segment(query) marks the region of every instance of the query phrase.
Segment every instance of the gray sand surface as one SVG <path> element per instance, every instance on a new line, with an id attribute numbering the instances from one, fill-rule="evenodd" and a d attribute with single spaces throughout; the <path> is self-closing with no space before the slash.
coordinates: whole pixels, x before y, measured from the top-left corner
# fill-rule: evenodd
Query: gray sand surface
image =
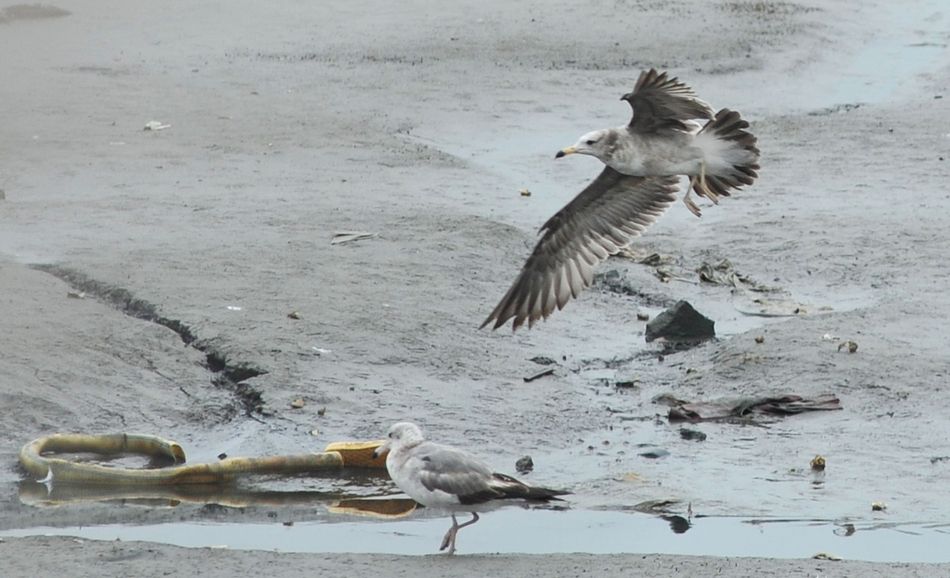
<path id="1" fill-rule="evenodd" d="M 217 519 L 207 508 L 137 509 L 97 503 L 37 508 L 15 458 L 22 443 L 53 432 L 149 432 L 178 440 L 198 463 L 219 455 L 299 454 L 340 439 L 377 439 L 394 420 L 413 419 L 441 442 L 467 446 L 505 472 L 525 453 L 535 458 L 531 482 L 572 488 L 571 508 L 621 510 L 645 500 L 674 497 L 698 514 L 840 520 L 879 526 L 950 523 L 950 413 L 947 269 L 950 155 L 950 11 L 942 1 L 708 2 L 703 0 L 467 3 L 144 2 L 115 0 L 0 9 L 0 401 L 7 410 L 0 420 L 0 529 Z M 618 98 L 647 66 L 669 68 L 715 106 L 740 110 L 760 140 L 762 172 L 755 186 L 704 210 L 698 220 L 678 202 L 633 248 L 666 257 L 674 280 L 662 282 L 653 267 L 613 258 L 600 271 L 618 270 L 631 296 L 596 287 L 530 331 L 476 329 L 507 288 L 533 245 L 537 228 L 601 169 L 593 158 L 553 160 L 554 152 L 590 129 L 624 123 L 629 111 Z M 612 574 L 674 575 L 939 576 L 950 566 L 650 556 L 481 556 L 465 561 L 384 556 L 212 551 L 139 543 L 75 545 L 67 539 L 27 538 L 0 543 L 3 561 L 24 575 L 42 558 L 66 576 L 96 575 L 103 560 L 116 560 L 113 575 L 146 575 L 172 560 L 214 576 L 264 569 L 282 576 L 350 568 L 390 575 L 521 567 L 543 575 Z M 761 428 L 729 423 L 702 423 L 707 442 L 683 441 L 651 400 L 660 393 L 696 400 L 788 391 L 808 396 L 838 394 L 844 411 L 792 417 Z M 681 298 L 716 320 L 719 341 L 660 357 L 660 345 L 645 345 L 638 310 L 654 314 Z M 725 259 L 747 277 L 781 290 L 765 294 L 698 282 L 697 267 Z M 803 471 L 816 453 L 828 458 L 827 476 L 819 486 Z M 537 355 L 555 360 L 555 374 L 526 385 L 521 377 L 538 372 Z M 354 230 L 378 233 L 378 237 L 331 246 L 333 233 Z M 790 317 L 749 316 L 759 297 Z M 648 461 L 637 455 L 644 444 L 668 449 L 670 458 Z M 327 518 L 322 507 L 297 506 L 296 518 Z M 239 387 L 208 368 L 209 355 L 242 383 Z M 267 522 L 267 508 L 248 508 L 246 520 Z M 136 315 L 188 330 L 188 345 L 170 328 Z M 837 349 L 847 339 L 859 343 L 854 355 Z M 871 514 L 871 501 L 887 501 L 888 511 Z M 161 131 L 142 130 L 153 119 L 171 126 Z"/>
<path id="2" fill-rule="evenodd" d="M 290 577 L 333 576 L 363 577 L 388 576 L 398 577 L 449 576 L 460 578 L 478 578 L 486 576 L 543 576 L 554 577 L 599 576 L 607 577 L 644 576 L 659 578 L 690 576 L 727 576 L 735 578 L 782 577 L 821 578 L 902 578 L 943 576 L 946 569 L 936 565 L 884 564 L 806 560 L 774 560 L 750 558 L 716 558 L 673 556 L 638 556 L 571 554 L 548 556 L 502 556 L 498 555 L 405 557 L 401 556 L 332 554 L 328 555 L 277 554 L 272 552 L 187 549 L 158 544 L 86 542 L 65 538 L 28 538 L 0 544 L 0 553 L 13 563 L 4 568 L 13 572 L 5 576 L 134 576 L 144 578 L 174 575 L 201 576 L 209 578 L 254 575 Z M 17 555 L 26 550 L 32 557 Z"/>

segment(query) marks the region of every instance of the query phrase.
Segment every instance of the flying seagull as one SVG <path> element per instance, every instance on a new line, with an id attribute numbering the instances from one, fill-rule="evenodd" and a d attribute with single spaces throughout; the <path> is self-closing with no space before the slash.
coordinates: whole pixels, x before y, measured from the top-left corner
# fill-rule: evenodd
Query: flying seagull
<path id="1" fill-rule="evenodd" d="M 745 130 L 750 126 L 734 111 L 723 109 L 714 114 L 711 107 L 697 97 L 691 88 L 665 73 L 651 69 L 641 73 L 633 91 L 622 96 L 632 106 L 633 114 L 629 125 L 593 131 L 581 136 L 577 143 L 559 151 L 556 159 L 573 154 L 587 154 L 600 159 L 606 166 L 592 182 L 541 227 L 542 236 L 509 290 L 480 327 L 494 323 L 492 329 L 496 329 L 514 317 L 513 331 L 527 322 L 529 326 L 560 308 L 592 283 L 594 267 L 628 244 L 654 222 L 675 200 L 680 174 L 689 176 L 689 186 L 683 200 L 691 212 L 700 217 L 700 209 L 690 197 L 691 191 L 718 204 L 719 197 L 731 195 L 729 190 L 752 184 L 757 176 L 759 152 L 755 136 Z"/>
<path id="2" fill-rule="evenodd" d="M 508 475 L 493 472 L 487 464 L 462 450 L 427 441 L 416 424 L 401 421 L 389 429 L 387 441 L 374 452 L 374 458 L 388 450 L 386 465 L 391 478 L 400 489 L 415 501 L 427 507 L 450 510 L 453 524 L 444 536 L 440 548 L 450 554 L 455 552 L 456 535 L 460 529 L 479 521 L 478 511 L 488 509 L 500 500 L 513 499 L 547 502 L 570 492 L 527 485 Z M 471 520 L 462 524 L 458 523 L 454 512 L 470 512 L 473 516 Z"/>

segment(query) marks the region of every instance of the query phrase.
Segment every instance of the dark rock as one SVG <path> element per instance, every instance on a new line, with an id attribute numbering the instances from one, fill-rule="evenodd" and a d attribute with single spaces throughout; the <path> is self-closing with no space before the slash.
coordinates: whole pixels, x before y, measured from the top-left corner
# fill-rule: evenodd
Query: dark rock
<path id="1" fill-rule="evenodd" d="M 685 428 L 680 428 L 679 432 L 682 439 L 686 440 L 697 441 L 704 441 L 707 439 L 707 435 L 701 431 Z"/>
<path id="2" fill-rule="evenodd" d="M 527 455 L 517 460 L 515 467 L 517 471 L 521 474 L 525 474 L 533 470 L 533 459 Z"/>
<path id="3" fill-rule="evenodd" d="M 554 359 L 544 356 L 536 356 L 528 360 L 534 363 L 540 365 L 552 365 L 556 363 Z"/>
<path id="4" fill-rule="evenodd" d="M 715 337 L 714 322 L 696 311 L 688 302 L 681 300 L 672 307 L 664 311 L 646 325 L 645 337 L 647 342 L 651 342 L 659 338 L 663 338 L 668 342 L 680 344 L 695 344 L 711 338 Z"/>
<path id="5" fill-rule="evenodd" d="M 667 450 L 660 448 L 655 448 L 639 453 L 640 456 L 652 459 L 657 459 L 665 457 L 669 455 L 669 453 Z"/>

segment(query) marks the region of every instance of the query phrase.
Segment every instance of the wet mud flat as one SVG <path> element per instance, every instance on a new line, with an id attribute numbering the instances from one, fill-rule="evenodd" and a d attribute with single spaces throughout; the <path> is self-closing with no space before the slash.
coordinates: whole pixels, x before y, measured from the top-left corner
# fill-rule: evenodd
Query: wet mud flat
<path id="1" fill-rule="evenodd" d="M 489 4 L 476 18 L 460 7 L 343 7 L 316 17 L 309 7 L 284 5 L 269 11 L 249 1 L 225 18 L 205 5 L 171 10 L 141 3 L 67 4 L 41 10 L 4 10 L 0 30 L 2 87 L 0 162 L 0 347 L 0 398 L 9 410 L 2 419 L 0 531 L 59 532 L 82 526 L 162 541 L 148 530 L 173 523 L 258 528 L 262 546 L 283 528 L 301 543 L 339 524 L 339 536 L 383 535 L 381 551 L 414 550 L 445 521 L 422 513 L 403 522 L 421 537 L 401 542 L 387 523 L 334 518 L 315 494 L 298 503 L 240 508 L 118 500 L 39 505 L 15 464 L 20 445 L 48 433 L 138 431 L 175 438 L 196 462 L 227 455 L 274 455 L 319 448 L 332 440 L 377 438 L 394 420 L 416 419 L 434 439 L 466 447 L 506 472 L 526 453 L 536 464 L 529 481 L 574 489 L 570 513 L 505 511 L 489 514 L 515 531 L 543 518 L 553 528 L 582 529 L 647 501 L 672 500 L 663 514 L 632 513 L 621 531 L 670 538 L 647 552 L 696 539 L 695 555 L 718 520 L 771 520 L 794 536 L 808 536 L 811 522 L 827 535 L 852 525 L 856 544 L 883 534 L 887 553 L 912 565 L 627 556 L 551 558 L 550 576 L 577 567 L 631 565 L 655 576 L 727 571 L 728 575 L 942 575 L 920 552 L 940 551 L 950 508 L 943 480 L 950 466 L 947 409 L 945 220 L 950 204 L 945 188 L 948 105 L 947 10 L 938 2 L 921 2 L 895 16 L 889 4 L 760 2 L 573 5 Z M 534 230 L 600 170 L 591 159 L 554 163 L 553 153 L 589 129 L 624 122 L 629 111 L 617 100 L 644 66 L 668 66 L 716 107 L 729 105 L 750 119 L 764 155 L 757 185 L 693 217 L 678 202 L 634 247 L 659 261 L 611 260 L 600 271 L 616 271 L 614 285 L 600 284 L 531 331 L 482 333 L 475 329 L 507 287 L 534 243 Z M 324 563 L 432 571 L 447 561 L 377 556 L 187 550 L 151 543 L 106 544 L 6 535 L 3 560 L 19 570 L 67 555 L 81 576 L 106 558 L 136 576 L 167 558 L 268 566 L 285 574 Z M 657 396 L 699 401 L 784 393 L 838 396 L 843 410 L 764 420 L 690 423 L 705 439 L 684 439 Z M 683 298 L 716 322 L 718 340 L 673 353 L 644 342 L 644 320 Z M 266 492 L 376 495 L 385 483 L 296 479 L 269 482 Z M 699 269 L 726 261 L 741 275 L 776 291 L 702 282 Z M 479 555 L 464 564 L 538 564 L 536 557 Z M 373 238 L 332 246 L 339 231 L 373 231 Z M 689 517 L 695 525 L 676 536 L 662 516 Z M 808 465 L 819 453 L 828 463 L 819 480 Z M 472 551 L 532 551 L 490 542 Z M 682 18 L 674 39 L 660 24 Z M 847 558 L 880 559 L 841 546 Z M 553 373 L 527 383 L 522 379 L 550 367 Z M 811 556 L 801 552 L 762 552 L 764 556 Z M 150 120 L 167 129 L 143 131 Z"/>

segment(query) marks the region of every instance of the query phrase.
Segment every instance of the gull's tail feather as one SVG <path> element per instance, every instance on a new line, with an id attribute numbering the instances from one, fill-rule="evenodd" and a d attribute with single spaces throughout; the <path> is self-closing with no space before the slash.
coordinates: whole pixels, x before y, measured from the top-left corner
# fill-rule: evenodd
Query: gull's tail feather
<path id="1" fill-rule="evenodd" d="M 721 109 L 716 115 L 714 119 L 708 122 L 696 136 L 696 144 L 705 152 L 705 178 L 693 174 L 690 184 L 696 193 L 717 203 L 719 196 L 729 196 L 732 189 L 752 184 L 757 177 L 759 153 L 756 137 L 746 130 L 750 125 L 737 112 L 727 109 Z"/>
<path id="2" fill-rule="evenodd" d="M 561 500 L 557 496 L 570 494 L 571 492 L 564 490 L 559 490 L 534 486 L 530 486 L 508 475 L 499 473 L 493 473 L 493 479 L 492 488 L 497 490 L 502 494 L 499 498 L 506 499 L 521 499 L 541 501 Z"/>

